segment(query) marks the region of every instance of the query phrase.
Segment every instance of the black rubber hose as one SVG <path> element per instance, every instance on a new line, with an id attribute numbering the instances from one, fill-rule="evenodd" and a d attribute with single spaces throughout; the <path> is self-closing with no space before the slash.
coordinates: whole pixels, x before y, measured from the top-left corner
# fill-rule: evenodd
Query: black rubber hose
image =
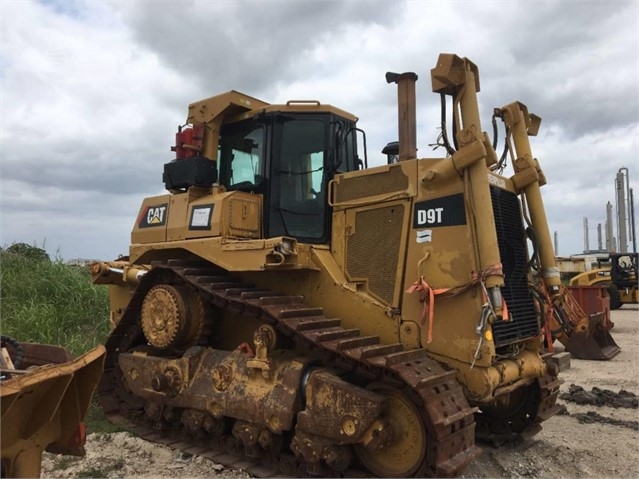
<path id="1" fill-rule="evenodd" d="M 24 357 L 24 350 L 22 346 L 14 339 L 8 336 L 2 335 L 0 337 L 0 341 L 3 347 L 6 345 L 10 345 L 15 351 L 15 358 L 12 358 L 15 369 L 20 369 L 22 365 Z"/>
<path id="2" fill-rule="evenodd" d="M 444 146 L 448 154 L 452 156 L 456 152 L 454 148 L 451 147 L 448 137 L 446 123 L 446 95 L 443 93 L 440 94 L 441 108 L 441 123 L 442 137 L 444 144 Z"/>
<path id="3" fill-rule="evenodd" d="M 570 328 L 571 325 L 567 316 L 564 310 L 560 307 L 556 305 L 553 305 L 553 309 L 555 316 L 560 324 L 559 328 L 550 331 L 553 336 L 555 336 L 563 332 L 571 333 Z"/>
<path id="4" fill-rule="evenodd" d="M 530 259 L 528 263 L 528 267 L 534 269 L 535 271 L 539 271 L 540 260 L 539 255 L 537 234 L 535 229 L 531 225 L 525 229 L 526 234 L 531 242 L 533 250 L 531 254 Z"/>
<path id="5" fill-rule="evenodd" d="M 509 149 L 508 139 L 509 129 L 507 126 L 505 129 L 505 133 L 504 148 L 500 159 L 498 163 L 498 164 L 500 168 L 504 165 Z"/>
<path id="6" fill-rule="evenodd" d="M 454 107 L 455 103 L 453 98 L 453 123 L 452 127 L 453 131 L 453 142 L 455 150 L 459 150 L 459 147 L 457 139 L 457 124 L 455 120 L 455 114 Z"/>
<path id="7" fill-rule="evenodd" d="M 553 314 L 557 320 L 559 327 L 556 329 L 550 331 L 553 336 L 554 341 L 555 336 L 569 329 L 570 324 L 565 312 L 563 309 L 554 304 L 553 305 Z M 546 326 L 545 321 L 546 299 L 536 288 L 531 288 L 532 295 L 538 303 L 539 307 L 540 323 L 540 327 L 543 328 Z"/>

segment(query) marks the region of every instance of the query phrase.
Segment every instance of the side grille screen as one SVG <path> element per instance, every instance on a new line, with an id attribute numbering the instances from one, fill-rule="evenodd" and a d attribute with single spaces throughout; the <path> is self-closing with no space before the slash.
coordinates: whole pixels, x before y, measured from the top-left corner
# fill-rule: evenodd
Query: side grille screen
<path id="1" fill-rule="evenodd" d="M 536 336 L 540 333 L 533 297 L 528 287 L 526 242 L 519 200 L 515 194 L 491 186 L 491 195 L 496 226 L 499 250 L 505 278 L 505 285 L 502 289 L 502 294 L 506 302 L 512 321 L 497 320 L 493 325 L 493 334 L 496 347 L 502 346 Z"/>
<path id="2" fill-rule="evenodd" d="M 367 279 L 370 292 L 374 294 L 388 304 L 392 304 L 396 281 L 404 210 L 404 205 L 395 205 L 395 206 L 357 212 L 355 218 L 355 233 L 347 239 L 347 247 L 346 270 L 350 278 L 362 278 Z"/>
<path id="3" fill-rule="evenodd" d="M 408 177 L 405 175 L 400 167 L 391 167 L 388 172 L 355 177 L 344 179 L 340 182 L 336 189 L 336 198 L 337 202 L 344 202 L 382 194 L 405 191 L 409 187 Z"/>

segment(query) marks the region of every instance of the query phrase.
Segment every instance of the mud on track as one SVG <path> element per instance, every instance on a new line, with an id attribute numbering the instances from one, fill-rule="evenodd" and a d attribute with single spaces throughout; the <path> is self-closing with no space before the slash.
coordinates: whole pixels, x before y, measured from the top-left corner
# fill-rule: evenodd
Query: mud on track
<path id="1" fill-rule="evenodd" d="M 558 403 L 565 407 L 565 413 L 551 419 L 543 424 L 544 429 L 529 442 L 510 444 L 497 449 L 484 444 L 484 454 L 464 471 L 462 478 L 518 478 L 525 477 L 547 479 L 576 478 L 616 478 L 639 477 L 639 410 L 636 405 L 639 388 L 639 309 L 636 305 L 626 306 L 611 313 L 615 326 L 611 333 L 622 351 L 610 361 L 571 360 L 571 369 L 562 372 L 560 376 L 564 381 Z M 87 472 L 94 472 L 91 477 L 128 478 L 156 477 L 163 478 L 187 477 L 195 479 L 214 477 L 249 477 L 241 471 L 230 470 L 197 456 L 184 455 L 167 447 L 153 444 L 129 436 L 126 432 L 111 435 L 95 434 L 89 436 L 87 457 L 82 460 L 44 453 L 43 477 L 67 478 L 88 477 Z M 555 343 L 556 352 L 560 352 L 564 349 L 559 343 Z"/>

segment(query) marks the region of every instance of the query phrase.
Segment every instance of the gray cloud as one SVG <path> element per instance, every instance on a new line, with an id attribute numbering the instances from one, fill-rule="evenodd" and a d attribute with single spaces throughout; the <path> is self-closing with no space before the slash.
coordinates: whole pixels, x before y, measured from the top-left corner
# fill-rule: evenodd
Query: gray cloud
<path id="1" fill-rule="evenodd" d="M 496 48 L 504 51 L 494 59 L 496 68 L 488 71 L 483 66 L 484 84 L 498 87 L 499 94 L 526 102 L 533 112 L 543 112 L 544 122 L 559 124 L 568 138 L 576 138 L 597 131 L 602 131 L 638 121 L 639 101 L 637 96 L 639 45 L 636 33 L 639 27 L 636 2 L 521 2 L 509 12 L 513 16 L 497 26 L 498 32 L 493 34 L 504 43 Z M 499 106 L 492 92 L 486 98 Z"/>
<path id="2" fill-rule="evenodd" d="M 2 66 L 0 88 L 1 192 L 2 223 L 0 244 L 16 240 L 29 243 L 46 237 L 49 249 L 62 246 L 64 256 L 110 257 L 125 252 L 132 223 L 143 197 L 162 193 L 162 165 L 170 159 L 176 126 L 184 122 L 188 103 L 234 88 L 273 103 L 294 99 L 315 99 L 338 106 L 360 117 L 359 126 L 367 132 L 370 165 L 382 164 L 381 147 L 397 138 L 396 88 L 383 80 L 385 71 L 414 71 L 421 76 L 417 84 L 418 145 L 420 157 L 438 157 L 444 152 L 427 147 L 438 136 L 439 100 L 431 91 L 430 72 L 440 51 L 469 57 L 479 66 L 482 90 L 479 96 L 483 129 L 489 131 L 491 110 L 518 99 L 543 118 L 540 135 L 530 140 L 550 183 L 542 190 L 552 230 L 559 229 L 563 254 L 582 249 L 582 216 L 591 216 L 593 225 L 602 217 L 606 201 L 614 199 L 611 181 L 620 166 L 630 167 L 631 185 L 637 192 L 638 150 L 638 2 L 384 2 L 370 1 L 330 2 L 308 1 L 254 2 L 92 2 L 55 0 L 42 3 L 30 1 L 2 3 Z"/>
<path id="3" fill-rule="evenodd" d="M 257 93 L 268 89 L 276 79 L 286 78 L 288 82 L 307 76 L 310 72 L 295 69 L 295 64 L 315 45 L 332 35 L 337 35 L 345 25 L 362 25 L 387 21 L 389 16 L 397 8 L 393 2 L 365 1 L 285 1 L 275 2 L 221 1 L 217 2 L 166 3 L 161 10 L 151 2 L 132 2 L 124 7 L 124 14 L 139 42 L 158 54 L 165 63 L 186 75 L 197 78 L 203 87 L 217 90 L 236 89 L 249 89 Z M 326 64 L 317 67 L 329 70 L 338 66 Z M 342 47 L 347 50 L 353 46 L 345 43 Z"/>

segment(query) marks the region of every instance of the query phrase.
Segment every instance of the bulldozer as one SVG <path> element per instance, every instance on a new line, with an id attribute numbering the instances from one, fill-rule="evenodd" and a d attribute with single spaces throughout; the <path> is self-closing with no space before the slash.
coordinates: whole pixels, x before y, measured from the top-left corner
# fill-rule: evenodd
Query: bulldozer
<path id="1" fill-rule="evenodd" d="M 86 428 L 84 421 L 92 396 L 101 376 L 105 354 L 104 346 L 98 346 L 73 360 L 65 348 L 53 345 L 19 342 L 14 338 L 3 335 L 1 339 L 0 358 L 0 407 L 1 411 L 0 432 L 0 477 L 25 478 L 40 477 L 43 451 L 74 456 L 85 456 Z"/>
<path id="2" fill-rule="evenodd" d="M 637 273 L 637 269 L 639 253 L 610 253 L 605 265 L 600 262 L 599 267 L 586 271 L 575 276 L 570 279 L 570 286 L 593 286 L 597 285 L 608 286 L 607 290 L 610 300 L 610 309 L 615 310 L 620 308 L 625 304 L 635 304 L 639 303 L 639 277 Z"/>
<path id="3" fill-rule="evenodd" d="M 540 190 L 546 180 L 537 159 L 533 157 L 529 137 L 536 136 L 541 120 L 518 101 L 494 110 L 493 121 L 502 120 L 506 131 L 504 155 L 497 157 L 495 142 L 482 129 L 478 105 L 479 69 L 470 59 L 442 53 L 431 73 L 432 89 L 442 101 L 441 130 L 436 146 L 446 151 L 438 158 L 418 158 L 416 142 L 416 73 L 387 73 L 386 82 L 398 85 L 398 126 L 397 161 L 369 168 L 365 136 L 353 114 L 315 100 L 295 100 L 273 105 L 233 90 L 189 105 L 186 124 L 177 128 L 173 160 L 164 164 L 163 181 L 168 193 L 144 199 L 134 224 L 128 256 L 91 265 L 93 283 L 109 285 L 111 332 L 106 343 L 107 355 L 98 395 L 107 417 L 149 439 L 181 447 L 258 476 L 289 475 L 413 477 L 457 475 L 482 452 L 477 441 L 498 443 L 537 434 L 543 422 L 558 412 L 559 372 L 543 345 L 548 301 L 562 305 L 561 285 Z M 447 103 L 452 106 L 452 138 L 447 133 Z M 504 172 L 510 157 L 513 171 L 508 177 Z"/>
<path id="4" fill-rule="evenodd" d="M 590 286 L 573 286 L 569 288 L 562 286 L 561 300 L 557 302 L 550 302 L 549 312 L 545 330 L 547 336 L 545 346 L 550 352 L 554 351 L 552 344 L 557 339 L 575 359 L 598 360 L 609 360 L 621 352 L 621 348 L 616 343 L 610 332 L 614 325 L 609 317 L 610 309 L 601 306 L 601 298 L 597 296 L 602 294 L 601 288 L 594 288 Z M 590 310 L 586 311 L 585 306 L 590 306 Z M 593 304 L 596 310 L 592 311 Z M 541 303 L 547 303 L 542 299 Z"/>

